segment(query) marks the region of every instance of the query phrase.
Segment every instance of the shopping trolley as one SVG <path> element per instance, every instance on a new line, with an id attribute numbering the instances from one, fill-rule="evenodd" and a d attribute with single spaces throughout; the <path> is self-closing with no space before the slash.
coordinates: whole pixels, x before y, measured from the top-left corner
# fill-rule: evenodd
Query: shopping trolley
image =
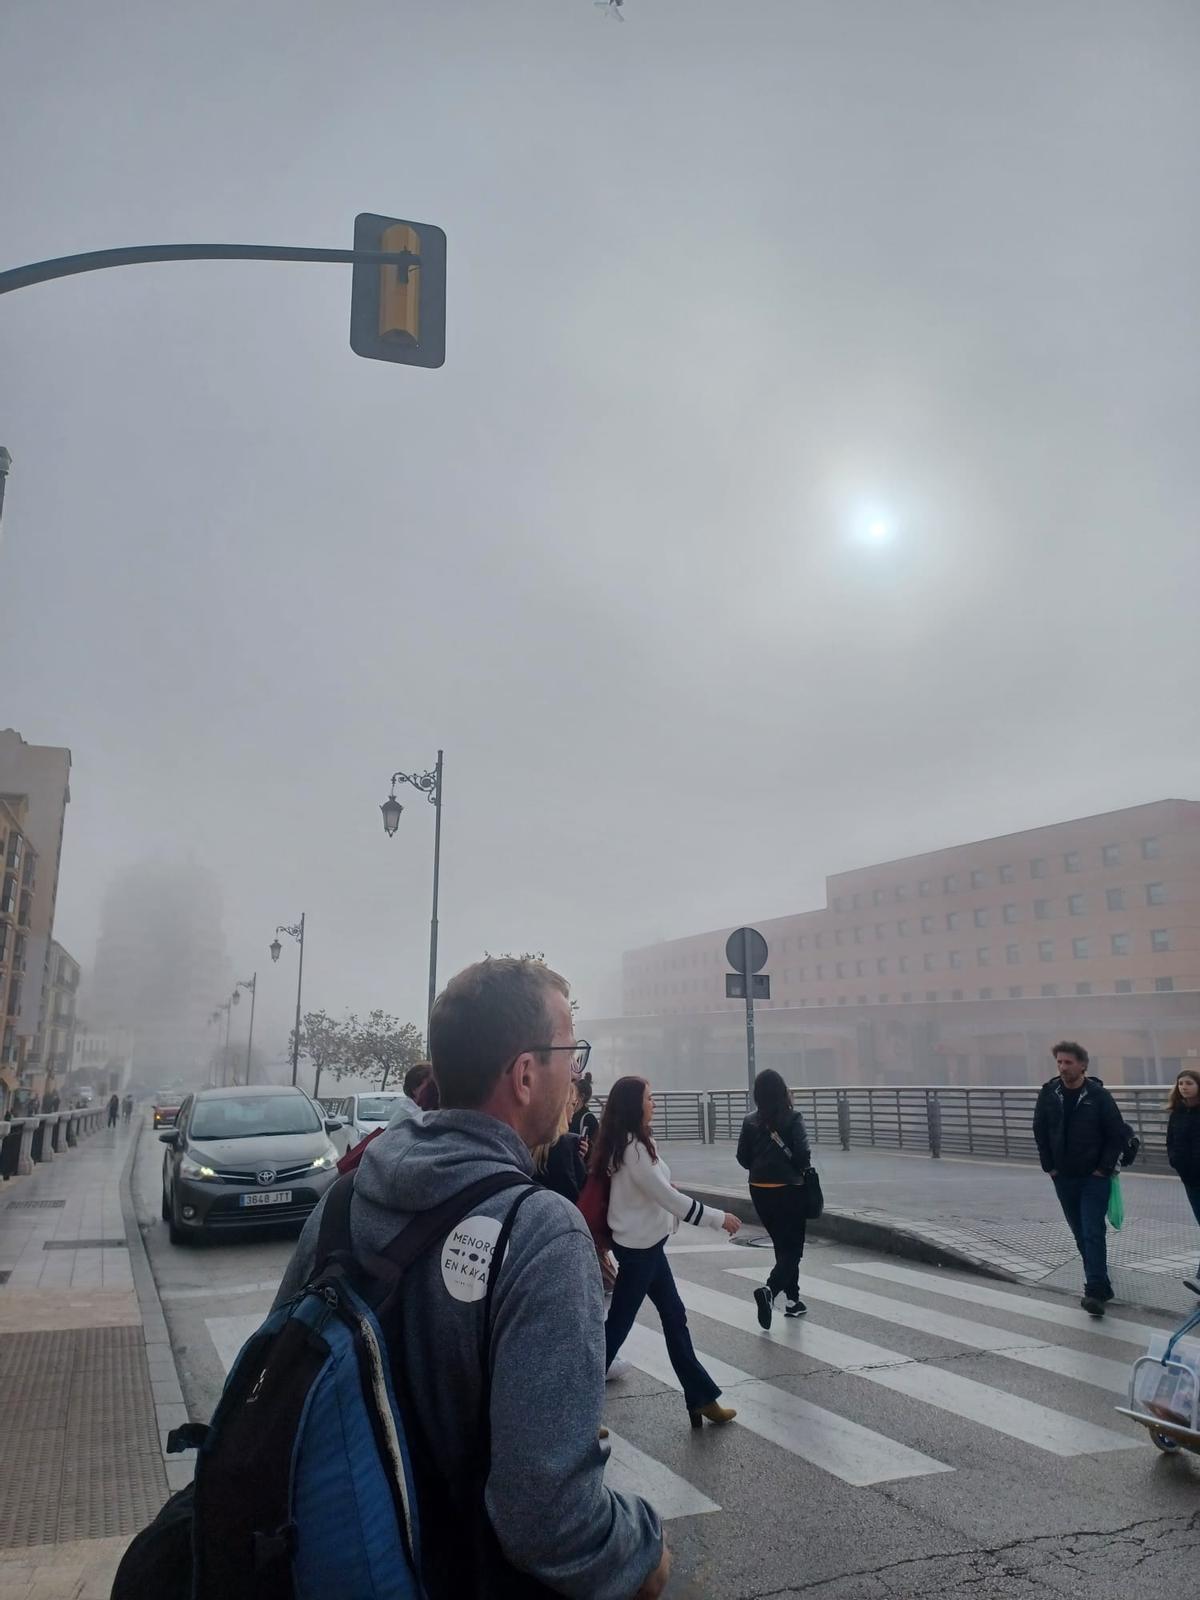
<path id="1" fill-rule="evenodd" d="M 1147 1353 L 1135 1361 L 1130 1374 L 1128 1405 L 1115 1408 L 1122 1414 L 1145 1426 L 1155 1447 L 1167 1454 L 1186 1449 L 1200 1455 L 1200 1340 L 1187 1338 L 1200 1327 L 1200 1304 L 1176 1332 L 1153 1337 Z M 1200 1299 L 1200 1281 L 1187 1281 L 1186 1287 Z"/>

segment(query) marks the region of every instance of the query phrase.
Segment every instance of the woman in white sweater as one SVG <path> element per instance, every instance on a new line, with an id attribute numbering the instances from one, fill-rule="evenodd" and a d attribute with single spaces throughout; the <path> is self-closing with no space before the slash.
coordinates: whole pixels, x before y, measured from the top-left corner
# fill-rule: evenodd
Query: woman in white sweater
<path id="1" fill-rule="evenodd" d="M 736 1412 L 719 1404 L 720 1390 L 695 1355 L 684 1310 L 665 1253 L 666 1240 L 682 1222 L 735 1234 L 740 1226 L 738 1218 L 685 1196 L 671 1184 L 669 1169 L 658 1155 L 651 1131 L 654 1103 L 648 1084 L 638 1076 L 618 1079 L 609 1093 L 592 1155 L 592 1171 L 610 1178 L 608 1222 L 619 1267 L 606 1324 L 606 1366 L 612 1363 L 632 1327 L 643 1301 L 648 1298 L 659 1314 L 672 1367 L 680 1381 L 693 1428 L 701 1427 L 704 1419 L 720 1424 L 732 1420 Z"/>

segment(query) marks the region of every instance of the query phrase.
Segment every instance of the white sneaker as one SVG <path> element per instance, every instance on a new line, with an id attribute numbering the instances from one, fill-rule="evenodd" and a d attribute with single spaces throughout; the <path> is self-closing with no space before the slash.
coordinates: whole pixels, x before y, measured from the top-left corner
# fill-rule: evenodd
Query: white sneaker
<path id="1" fill-rule="evenodd" d="M 609 1367 L 606 1376 L 606 1382 L 622 1379 L 633 1370 L 632 1362 L 616 1357 Z"/>

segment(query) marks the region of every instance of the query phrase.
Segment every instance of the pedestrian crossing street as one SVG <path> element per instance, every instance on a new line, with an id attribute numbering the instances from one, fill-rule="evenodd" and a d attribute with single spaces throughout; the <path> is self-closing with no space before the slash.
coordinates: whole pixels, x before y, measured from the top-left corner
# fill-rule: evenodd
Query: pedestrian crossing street
<path id="1" fill-rule="evenodd" d="M 1159 1328 L 1117 1313 L 1097 1323 L 1066 1298 L 1038 1297 L 858 1253 L 802 1273 L 800 1287 L 810 1315 L 794 1320 L 777 1315 L 769 1332 L 759 1328 L 749 1285 L 764 1282 L 770 1256 L 746 1266 L 747 1253 L 741 1246 L 671 1246 L 676 1280 L 700 1358 L 738 1412 L 737 1430 L 853 1489 L 948 1474 L 986 1458 L 989 1437 L 1012 1441 L 1042 1459 L 1100 1458 L 1117 1452 L 1151 1449 L 1143 1433 L 1115 1416 L 1111 1408 L 1125 1392 L 1131 1363 Z M 646 1496 L 667 1520 L 719 1512 L 712 1452 L 699 1452 L 708 1465 L 699 1486 L 675 1469 L 692 1459 L 669 1442 L 658 1447 L 674 1464 L 657 1458 L 654 1432 L 644 1438 L 636 1425 L 643 1386 L 633 1377 L 609 1385 L 610 1412 L 613 1421 L 607 1474 L 612 1487 Z M 621 1354 L 645 1378 L 679 1391 L 654 1314 L 647 1308 L 646 1322 L 635 1326 Z M 226 1372 L 262 1313 L 205 1318 L 210 1337 Z M 795 1392 L 789 1384 L 818 1373 L 833 1376 L 820 1395 L 836 1405 L 821 1405 Z M 939 1430 L 922 1421 L 922 1407 L 955 1420 Z M 1047 1398 L 1034 1399 L 1022 1392 L 1022 1367 L 1044 1380 L 1025 1383 Z M 970 1374 L 980 1363 L 960 1361 L 964 1354 L 985 1358 L 988 1379 Z M 891 1329 L 901 1348 L 874 1341 Z M 929 1350 L 931 1337 L 949 1347 Z"/>

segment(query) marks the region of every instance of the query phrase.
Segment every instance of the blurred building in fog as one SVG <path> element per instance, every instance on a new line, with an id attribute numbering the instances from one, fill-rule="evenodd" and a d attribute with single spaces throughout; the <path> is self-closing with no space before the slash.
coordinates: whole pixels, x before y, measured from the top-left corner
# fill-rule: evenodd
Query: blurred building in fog
<path id="1" fill-rule="evenodd" d="M 1026 1083 L 1048 1076 L 1048 1046 L 1064 1034 L 1088 1045 L 1100 1075 L 1115 1083 L 1168 1083 L 1182 1062 L 1200 1058 L 1200 802 L 1166 800 L 832 876 L 824 909 L 754 922 L 768 941 L 772 999 L 756 1005 L 759 1067 L 776 1066 L 793 1083 Z M 599 1082 L 624 1071 L 649 1072 L 661 1086 L 734 1086 L 745 1076 L 744 1005 L 725 997 L 724 929 L 628 952 L 624 959 L 624 1016 L 580 1023 L 594 1047 Z"/>
<path id="2" fill-rule="evenodd" d="M 215 1041 L 209 1021 L 215 1004 L 228 993 L 232 979 L 222 929 L 222 907 L 217 879 L 204 867 L 186 861 L 147 861 L 125 869 L 111 882 L 104 899 L 94 972 L 81 1008 L 89 1030 L 104 1036 L 120 1031 L 131 1038 L 134 1075 L 147 1086 L 199 1076 L 205 1069 Z"/>

